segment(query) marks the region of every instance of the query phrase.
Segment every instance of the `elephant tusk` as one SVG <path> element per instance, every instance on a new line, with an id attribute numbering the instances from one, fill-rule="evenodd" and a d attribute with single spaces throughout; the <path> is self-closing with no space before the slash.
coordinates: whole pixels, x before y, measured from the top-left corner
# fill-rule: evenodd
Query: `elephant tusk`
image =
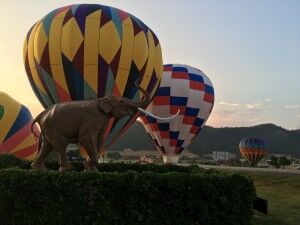
<path id="1" fill-rule="evenodd" d="M 158 120 L 169 121 L 173 119 L 179 115 L 180 110 L 178 110 L 176 114 L 170 117 L 164 117 L 166 118 L 159 117 L 141 108 L 137 108 L 138 110 L 139 111 L 145 114 Z"/>

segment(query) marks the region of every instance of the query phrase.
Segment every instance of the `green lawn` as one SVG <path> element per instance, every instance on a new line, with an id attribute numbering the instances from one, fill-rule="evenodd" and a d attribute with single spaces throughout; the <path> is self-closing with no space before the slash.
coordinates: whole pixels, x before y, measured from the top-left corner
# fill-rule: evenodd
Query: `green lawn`
<path id="1" fill-rule="evenodd" d="M 268 200 L 269 208 L 269 215 L 265 215 L 257 213 L 254 216 L 252 224 L 255 225 L 300 225 L 300 175 L 288 174 L 269 172 L 242 172 L 245 174 L 249 175 L 254 181 L 256 188 L 257 194 L 258 196 Z"/>

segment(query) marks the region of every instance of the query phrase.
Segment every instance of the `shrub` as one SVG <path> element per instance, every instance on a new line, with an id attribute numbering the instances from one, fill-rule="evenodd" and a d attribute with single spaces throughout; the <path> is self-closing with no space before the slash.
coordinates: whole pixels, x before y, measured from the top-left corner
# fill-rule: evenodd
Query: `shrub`
<path id="1" fill-rule="evenodd" d="M 84 224 L 106 225 L 111 224 L 128 224 L 132 225 L 139 224 L 147 225 L 172 224 L 201 224 L 205 225 L 222 224 L 248 224 L 255 195 L 254 187 L 251 180 L 241 175 L 213 170 L 205 170 L 195 166 L 186 167 L 173 165 L 107 163 L 98 165 L 99 173 L 76 172 L 84 169 L 82 162 L 72 162 L 75 171 L 63 173 L 52 171 L 41 172 L 32 170 L 28 170 L 31 162 L 18 159 L 9 155 L 0 155 L 0 199 L 0 224 L 10 225 L 53 224 L 77 225 Z M 60 167 L 56 161 L 46 161 L 46 167 L 51 170 L 56 170 Z"/>
<path id="2" fill-rule="evenodd" d="M 41 172 L 32 170 L 8 169 L 1 169 L 0 174 L 0 224 L 11 225 L 30 225 L 34 224 L 43 225 L 109 225 L 113 224 L 120 225 L 158 225 L 162 224 L 167 225 L 195 225 L 199 224 L 204 225 L 239 225 L 250 224 L 251 210 L 255 196 L 255 189 L 250 179 L 238 174 L 218 173 L 214 171 L 194 173 L 164 173 L 126 171 L 127 172 L 106 172 L 92 173 L 75 171 L 62 173 L 54 171 Z M 110 165 L 124 171 L 124 164 Z M 152 165 L 143 168 L 157 168 Z M 142 167 L 135 166 L 136 171 Z M 113 170 L 107 166 L 106 170 Z"/>
<path id="3" fill-rule="evenodd" d="M 25 163 L 26 165 L 26 161 L 24 161 L 20 159 L 15 157 L 15 156 L 7 154 L 1 154 L 0 157 L 0 169 L 5 168 L 17 168 L 21 166 Z"/>
<path id="4" fill-rule="evenodd" d="M 175 172 L 186 173 L 196 173 L 204 170 L 195 165 L 186 167 L 182 166 L 166 164 L 162 165 L 152 164 L 147 164 L 133 163 L 129 164 L 119 162 L 121 163 L 101 163 L 96 166 L 100 172 L 122 172 L 126 171 L 131 170 L 138 172 L 151 171 L 157 173 Z M 31 165 L 30 167 L 31 161 L 21 160 L 11 155 L 0 155 L 0 168 L 10 168 L 31 169 Z M 84 170 L 84 166 L 82 161 L 71 162 L 73 169 L 80 172 Z M 57 161 L 46 161 L 46 165 L 47 169 L 54 170 L 58 170 L 59 166 Z"/>

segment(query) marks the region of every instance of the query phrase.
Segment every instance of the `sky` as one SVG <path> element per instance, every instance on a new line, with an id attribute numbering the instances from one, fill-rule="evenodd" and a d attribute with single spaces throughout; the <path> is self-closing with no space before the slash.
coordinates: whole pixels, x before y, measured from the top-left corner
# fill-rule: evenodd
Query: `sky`
<path id="1" fill-rule="evenodd" d="M 164 64 L 171 63 L 180 63 L 190 65 L 202 70 L 211 80 L 214 86 L 216 98 L 214 108 L 207 122 L 210 126 L 223 127 L 251 126 L 264 123 L 274 123 L 287 129 L 300 129 L 300 0 L 255 0 L 251 1 L 239 0 L 213 0 L 209 1 L 191 0 L 144 0 L 100 1 L 86 0 L 76 1 L 62 0 L 58 1 L 48 0 L 14 0 L 6 1 L 0 0 L 0 91 L 5 92 L 28 107 L 34 116 L 43 110 L 31 88 L 26 75 L 23 62 L 23 42 L 28 31 L 33 24 L 53 9 L 75 3 L 97 3 L 117 7 L 134 15 L 140 19 L 154 31 L 159 38 L 162 48 Z"/>

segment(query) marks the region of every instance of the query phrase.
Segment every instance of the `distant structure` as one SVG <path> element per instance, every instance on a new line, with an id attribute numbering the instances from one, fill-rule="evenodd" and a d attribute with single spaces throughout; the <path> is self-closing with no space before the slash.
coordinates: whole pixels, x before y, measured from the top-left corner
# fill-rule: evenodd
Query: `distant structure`
<path id="1" fill-rule="evenodd" d="M 66 152 L 68 162 L 69 161 L 77 161 L 82 160 L 82 158 L 80 154 L 80 150 L 78 146 L 79 145 L 73 144 L 69 144 L 67 147 Z"/>
<path id="2" fill-rule="evenodd" d="M 140 161 L 142 163 L 154 163 L 156 158 L 155 156 L 149 156 L 143 155 L 145 156 L 140 156 L 139 162 Z"/>
<path id="3" fill-rule="evenodd" d="M 131 149 L 122 149 L 124 150 L 120 152 L 121 155 L 124 160 L 128 160 L 141 161 L 141 157 L 143 156 L 147 156 L 149 159 L 149 157 L 153 159 L 160 159 L 161 157 L 161 156 L 160 152 L 156 151 L 150 151 L 146 150 L 134 151 Z"/>
<path id="4" fill-rule="evenodd" d="M 227 161 L 233 159 L 237 158 L 236 157 L 236 155 L 232 153 L 228 152 L 220 151 L 213 151 L 212 156 L 213 160 L 218 161 Z"/>

